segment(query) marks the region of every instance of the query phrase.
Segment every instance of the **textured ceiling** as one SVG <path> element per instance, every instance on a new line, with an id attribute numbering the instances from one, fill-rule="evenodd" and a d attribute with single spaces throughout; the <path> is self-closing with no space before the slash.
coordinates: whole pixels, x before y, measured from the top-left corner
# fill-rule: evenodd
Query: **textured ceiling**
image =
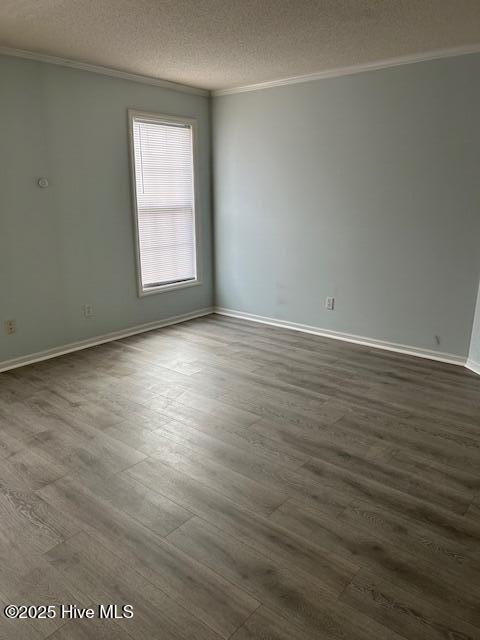
<path id="1" fill-rule="evenodd" d="M 0 5 L 0 46 L 23 49 L 211 89 L 223 88 L 318 72 L 405 55 L 430 52 L 434 50 L 480 43 L 480 0 L 165 0 L 1 0 Z"/>

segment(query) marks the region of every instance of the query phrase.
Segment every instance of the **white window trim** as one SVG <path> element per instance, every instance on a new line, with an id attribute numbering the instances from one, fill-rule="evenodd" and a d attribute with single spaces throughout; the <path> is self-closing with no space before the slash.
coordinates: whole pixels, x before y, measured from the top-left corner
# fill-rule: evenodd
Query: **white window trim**
<path id="1" fill-rule="evenodd" d="M 174 290 L 197 286 L 202 284 L 202 278 L 200 254 L 201 250 L 200 233 L 201 228 L 198 215 L 199 207 L 199 193 L 197 139 L 197 119 L 168 115 L 129 109 L 128 114 L 128 137 L 130 156 L 130 175 L 134 228 L 135 252 L 138 296 L 143 297 Z M 196 279 L 185 282 L 175 282 L 145 289 L 142 283 L 138 218 L 138 211 L 136 187 L 134 140 L 133 135 L 133 124 L 134 118 L 141 118 L 146 121 L 150 121 L 154 123 L 169 122 L 190 126 L 192 131 L 193 178 L 194 192 L 194 224 L 196 259 Z"/>

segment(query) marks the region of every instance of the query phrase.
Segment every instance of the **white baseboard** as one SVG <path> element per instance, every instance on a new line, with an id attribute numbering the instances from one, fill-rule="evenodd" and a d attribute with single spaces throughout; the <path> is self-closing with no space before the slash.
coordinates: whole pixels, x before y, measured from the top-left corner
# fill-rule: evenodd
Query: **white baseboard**
<path id="1" fill-rule="evenodd" d="M 477 374 L 480 375 L 480 363 L 477 362 L 471 359 L 467 359 L 466 365 L 465 365 L 468 369 Z"/>
<path id="2" fill-rule="evenodd" d="M 466 362 L 466 358 L 453 354 L 434 351 L 413 346 L 400 344 L 357 335 L 334 331 L 284 320 L 280 320 L 276 319 L 219 307 L 215 307 L 214 312 L 221 315 L 252 321 L 283 328 L 362 345 L 385 350 L 442 362 L 461 366 L 465 366 Z"/>
<path id="3" fill-rule="evenodd" d="M 454 354 L 444 353 L 355 335 L 323 329 L 316 327 L 257 315 L 219 307 L 209 307 L 189 313 L 171 317 L 160 321 L 151 322 L 57 347 L 43 351 L 0 362 L 0 372 L 6 371 L 87 348 L 179 323 L 214 313 L 297 331 L 385 350 L 467 367 L 472 371 L 480 375 L 480 364 L 476 362 Z"/>
<path id="4" fill-rule="evenodd" d="M 213 308 L 209 307 L 192 312 L 136 326 L 83 340 L 13 359 L 0 362 L 0 372 L 2 372 L 62 355 L 131 336 L 137 334 L 183 322 L 213 313 Z"/>

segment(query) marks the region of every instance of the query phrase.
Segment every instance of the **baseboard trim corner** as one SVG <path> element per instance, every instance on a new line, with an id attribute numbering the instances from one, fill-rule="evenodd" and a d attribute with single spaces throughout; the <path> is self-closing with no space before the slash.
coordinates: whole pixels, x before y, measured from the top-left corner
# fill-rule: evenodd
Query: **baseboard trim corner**
<path id="1" fill-rule="evenodd" d="M 56 347 L 39 352 L 4 361 L 0 361 L 0 373 L 10 370 L 77 351 L 142 333 L 212 314 L 214 311 L 214 307 L 208 307 L 199 310 L 167 318 L 163 320 L 151 322 L 121 330 Z"/>
<path id="2" fill-rule="evenodd" d="M 226 316 L 278 327 L 375 348 L 465 367 L 480 376 L 480 364 L 472 360 L 453 354 L 438 352 L 407 345 L 389 342 L 351 334 L 324 329 L 317 327 L 244 312 L 220 307 L 208 307 L 199 310 L 140 325 L 56 347 L 46 350 L 4 361 L 0 361 L 0 373 L 31 364 L 127 337 L 183 322 L 215 313 Z"/>
<path id="3" fill-rule="evenodd" d="M 390 342 L 357 335 L 334 331 L 313 326 L 267 317 L 257 315 L 220 307 L 215 307 L 213 312 L 222 315 L 242 319 L 278 327 L 311 334 L 375 348 L 432 360 L 459 366 L 466 366 L 466 358 L 453 354 L 434 351 L 413 346 Z"/>
<path id="4" fill-rule="evenodd" d="M 480 363 L 477 362 L 471 359 L 467 359 L 466 364 L 465 363 L 466 368 L 478 375 L 480 375 Z"/>

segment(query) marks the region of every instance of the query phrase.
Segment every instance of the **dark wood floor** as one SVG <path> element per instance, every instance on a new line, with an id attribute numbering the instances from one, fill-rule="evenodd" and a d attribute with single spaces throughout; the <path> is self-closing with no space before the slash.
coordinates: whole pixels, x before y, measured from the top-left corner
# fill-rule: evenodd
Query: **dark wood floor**
<path id="1" fill-rule="evenodd" d="M 134 619 L 66 621 L 62 619 L 9 621 L 0 613 L 0 639 L 220 640 L 394 639 L 430 640 L 480 638 L 480 378 L 461 368 L 217 316 L 211 316 L 0 374 L 0 605 L 17 604 L 133 604 Z"/>

